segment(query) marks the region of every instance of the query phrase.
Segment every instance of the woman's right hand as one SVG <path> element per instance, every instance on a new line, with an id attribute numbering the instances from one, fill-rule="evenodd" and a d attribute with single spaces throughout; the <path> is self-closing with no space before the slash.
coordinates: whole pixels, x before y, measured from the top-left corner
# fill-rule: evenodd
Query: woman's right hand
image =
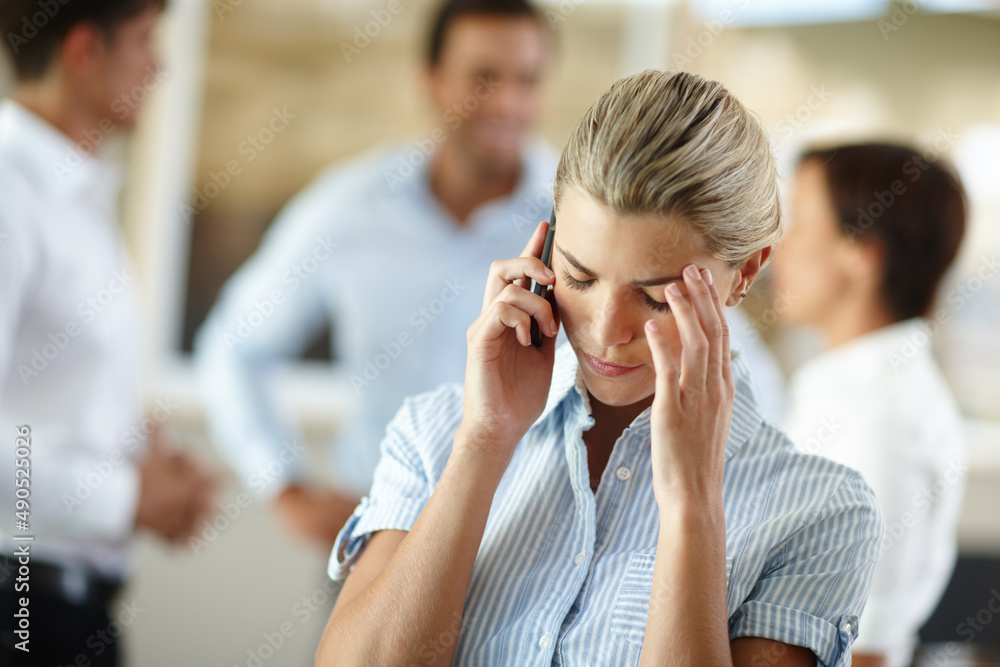
<path id="1" fill-rule="evenodd" d="M 486 286 L 482 312 L 466 333 L 468 350 L 462 423 L 455 441 L 455 447 L 474 448 L 476 454 L 497 458 L 506 465 L 521 438 L 542 413 L 548 395 L 554 363 L 555 341 L 559 326 L 557 314 L 549 300 L 530 291 L 530 278 L 545 286 L 555 284 L 555 274 L 539 260 L 549 223 L 541 222 L 519 258 L 497 261 L 492 264 Z M 530 343 L 530 317 L 535 318 L 543 335 L 541 347 L 537 348 Z"/>

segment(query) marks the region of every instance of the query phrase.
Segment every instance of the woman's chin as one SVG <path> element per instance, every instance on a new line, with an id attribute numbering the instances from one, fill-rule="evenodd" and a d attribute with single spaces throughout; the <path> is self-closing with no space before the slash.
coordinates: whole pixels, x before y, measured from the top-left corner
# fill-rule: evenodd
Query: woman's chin
<path id="1" fill-rule="evenodd" d="M 584 383 L 591 397 L 604 405 L 611 407 L 623 407 L 632 405 L 652 396 L 655 384 L 652 378 L 647 377 L 645 368 L 638 369 L 629 374 L 637 377 L 620 376 L 616 377 L 604 377 L 587 368 L 583 370 Z"/>

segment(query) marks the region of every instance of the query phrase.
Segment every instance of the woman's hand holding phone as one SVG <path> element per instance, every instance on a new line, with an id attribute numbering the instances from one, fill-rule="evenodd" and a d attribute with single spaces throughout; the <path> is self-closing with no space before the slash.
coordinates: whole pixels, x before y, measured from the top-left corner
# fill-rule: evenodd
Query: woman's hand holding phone
<path id="1" fill-rule="evenodd" d="M 455 441 L 456 448 L 473 448 L 478 456 L 494 457 L 506 467 L 517 444 L 544 409 L 552 377 L 556 338 L 559 326 L 558 316 L 551 300 L 530 291 L 531 278 L 543 285 L 555 284 L 555 275 L 540 259 L 549 225 L 541 222 L 519 258 L 496 261 L 490 267 L 481 314 L 468 330 L 463 420 Z M 543 336 L 541 347 L 534 347 L 531 340 L 531 318 L 536 320 Z"/>

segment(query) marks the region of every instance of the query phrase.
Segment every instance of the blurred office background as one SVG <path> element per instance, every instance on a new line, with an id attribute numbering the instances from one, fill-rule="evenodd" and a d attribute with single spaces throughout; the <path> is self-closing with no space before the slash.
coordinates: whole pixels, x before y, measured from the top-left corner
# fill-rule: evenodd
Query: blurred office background
<path id="1" fill-rule="evenodd" d="M 696 0 L 616 2 L 566 0 L 541 4 L 556 47 L 540 134 L 559 150 L 579 116 L 613 80 L 646 67 L 678 67 L 722 81 L 762 118 L 786 173 L 789 158 L 807 142 L 883 136 L 913 141 L 954 161 L 970 194 L 972 217 L 964 248 L 941 297 L 952 316 L 933 339 L 934 349 L 967 418 L 970 474 L 959 536 L 962 557 L 952 587 L 924 635 L 927 642 L 955 642 L 963 648 L 1000 643 L 1000 614 L 968 643 L 957 623 L 984 610 L 1000 586 L 1000 284 L 992 267 L 1000 248 L 1000 2 L 848 0 L 803 3 L 792 0 Z M 436 3 L 407 0 L 385 26 L 371 23 L 386 0 L 173 0 L 160 34 L 167 73 L 136 96 L 152 96 L 136 137 L 108 137 L 109 149 L 123 152 L 130 166 L 122 216 L 143 292 L 147 326 L 147 399 L 170 404 L 170 430 L 220 466 L 202 430 L 205 424 L 189 362 L 190 341 L 227 277 L 254 251 L 264 230 L 284 203 L 324 166 L 379 144 L 413 141 L 443 123 L 423 100 L 420 81 L 429 17 Z M 130 665 L 305 665 L 310 663 L 329 608 L 324 576 L 326 557 L 285 533 L 268 509 L 251 502 L 197 547 L 168 550 L 141 539 L 137 575 L 125 595 L 143 609 L 126 633 Z M 276 379 L 283 406 L 302 428 L 318 478 L 322 476 L 325 440 L 351 412 L 351 392 L 343 378 L 328 370 L 328 347 L 321 337 L 302 361 Z M 785 330 L 774 321 L 781 301 L 761 288 L 748 303 L 749 315 L 787 372 L 815 350 L 807 333 Z M 219 501 L 232 504 L 242 488 L 231 478 Z M 280 132 L 263 132 L 278 113 L 288 122 Z M 0 94 L 11 86 L 5 62 L 0 67 Z M 239 162 L 239 174 L 224 176 L 231 160 Z M 354 38 L 368 27 L 369 43 Z M 359 47 L 348 58 L 343 44 Z"/>

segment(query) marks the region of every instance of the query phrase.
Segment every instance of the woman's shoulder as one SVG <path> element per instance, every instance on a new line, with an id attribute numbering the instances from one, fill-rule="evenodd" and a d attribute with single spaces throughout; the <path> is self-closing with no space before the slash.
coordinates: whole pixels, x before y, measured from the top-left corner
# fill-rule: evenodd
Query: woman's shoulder
<path id="1" fill-rule="evenodd" d="M 437 429 L 443 424 L 461 418 L 464 389 L 463 384 L 456 382 L 450 382 L 426 391 L 406 397 L 390 425 L 391 428 L 414 434 Z"/>
<path id="2" fill-rule="evenodd" d="M 880 508 L 871 489 L 858 472 L 824 457 L 799 451 L 775 425 L 763 422 L 729 463 L 724 498 L 726 509 L 727 555 L 733 562 L 728 583 L 728 605 L 730 637 L 753 636 L 772 638 L 812 648 L 823 664 L 838 664 L 855 631 L 878 560 L 884 527 Z"/>
<path id="3" fill-rule="evenodd" d="M 764 420 L 757 430 L 743 445 L 730 462 L 729 477 L 740 484 L 749 494 L 761 499 L 766 514 L 785 516 L 800 528 L 809 524 L 829 518 L 833 514 L 852 515 L 855 521 L 877 524 L 883 520 L 874 492 L 858 471 L 823 456 L 800 451 L 782 430 Z"/>
<path id="4" fill-rule="evenodd" d="M 451 451 L 454 435 L 462 419 L 464 389 L 462 383 L 444 383 L 434 389 L 406 397 L 398 411 L 388 425 L 381 447 L 383 457 L 389 455 L 398 460 L 403 460 L 414 469 L 422 469 L 429 479 L 436 480 L 443 470 Z"/>

